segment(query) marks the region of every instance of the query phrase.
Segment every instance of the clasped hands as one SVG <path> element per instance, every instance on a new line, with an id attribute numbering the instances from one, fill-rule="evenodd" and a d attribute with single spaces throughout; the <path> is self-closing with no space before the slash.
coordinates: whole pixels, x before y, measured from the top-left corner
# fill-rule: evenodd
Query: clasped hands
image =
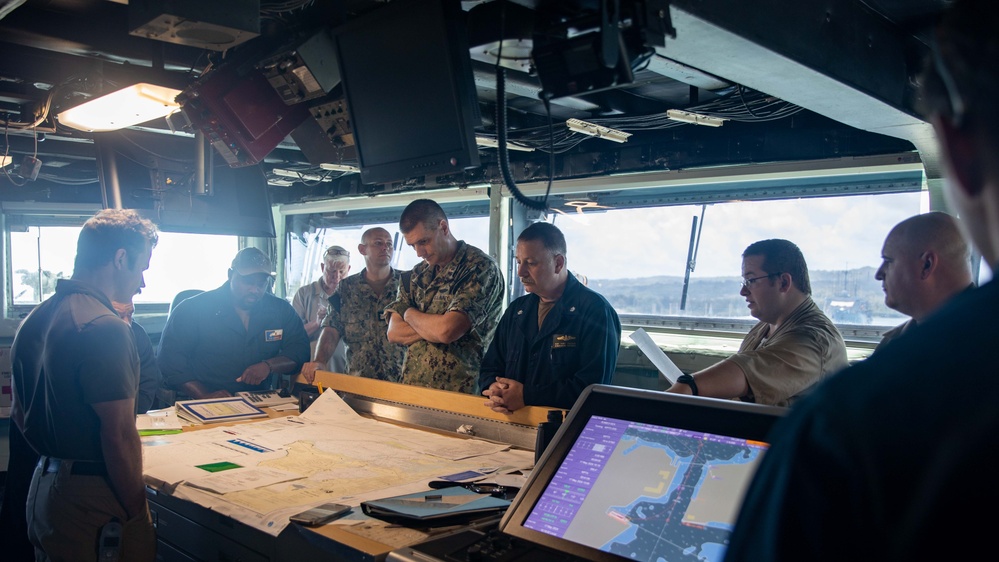
<path id="1" fill-rule="evenodd" d="M 496 377 L 495 381 L 486 389 L 481 394 L 490 399 L 483 404 L 496 412 L 508 414 L 525 406 L 524 399 L 524 384 L 513 379 L 500 377 Z"/>

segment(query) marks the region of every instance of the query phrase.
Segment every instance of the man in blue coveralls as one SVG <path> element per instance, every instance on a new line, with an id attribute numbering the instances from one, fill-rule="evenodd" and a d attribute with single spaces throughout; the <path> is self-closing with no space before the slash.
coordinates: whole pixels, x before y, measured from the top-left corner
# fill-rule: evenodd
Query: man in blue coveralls
<path id="1" fill-rule="evenodd" d="M 528 226 L 518 237 L 515 257 L 518 275 L 528 294 L 513 301 L 502 317 L 480 368 L 479 389 L 489 400 L 484 404 L 497 412 L 507 413 L 529 405 L 570 408 L 586 386 L 595 383 L 610 384 L 615 369 L 621 337 L 621 328 L 618 315 L 605 298 L 583 285 L 566 267 L 566 241 L 560 230 L 551 224 L 540 222 Z"/>
<path id="2" fill-rule="evenodd" d="M 228 273 L 228 281 L 219 288 L 194 296 L 181 302 L 170 315 L 162 333 L 157 354 L 165 385 L 194 398 L 212 398 L 229 396 L 239 391 L 269 388 L 271 374 L 294 374 L 309 357 L 310 349 L 308 336 L 294 308 L 286 301 L 266 291 L 274 275 L 270 261 L 258 248 L 245 248 L 237 254 Z"/>

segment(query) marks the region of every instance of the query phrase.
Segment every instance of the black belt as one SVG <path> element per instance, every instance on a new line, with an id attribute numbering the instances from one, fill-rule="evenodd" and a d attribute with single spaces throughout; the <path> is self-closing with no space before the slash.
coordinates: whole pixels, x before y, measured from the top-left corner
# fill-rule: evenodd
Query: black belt
<path id="1" fill-rule="evenodd" d="M 74 460 L 67 460 L 51 457 L 42 457 L 43 466 L 43 470 L 49 473 L 53 473 L 58 471 L 63 462 L 71 463 L 70 474 L 77 475 L 104 476 L 108 475 L 105 463 L 101 462 L 82 461 Z"/>

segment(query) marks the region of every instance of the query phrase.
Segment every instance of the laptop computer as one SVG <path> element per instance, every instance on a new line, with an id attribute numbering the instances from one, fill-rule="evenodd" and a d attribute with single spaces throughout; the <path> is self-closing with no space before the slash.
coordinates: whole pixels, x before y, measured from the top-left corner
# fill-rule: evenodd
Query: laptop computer
<path id="1" fill-rule="evenodd" d="M 583 392 L 516 498 L 495 527 L 468 529 L 389 553 L 388 562 L 490 560 L 495 561 L 573 560 L 651 562 L 695 559 L 706 561 L 721 561 L 747 485 L 768 446 L 765 439 L 774 422 L 786 411 L 782 408 L 594 384 Z"/>

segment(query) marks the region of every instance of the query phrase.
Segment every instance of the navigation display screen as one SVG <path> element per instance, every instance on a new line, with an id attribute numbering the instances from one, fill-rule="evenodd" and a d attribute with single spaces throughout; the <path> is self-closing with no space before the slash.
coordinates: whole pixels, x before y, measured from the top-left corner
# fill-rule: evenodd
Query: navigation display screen
<path id="1" fill-rule="evenodd" d="M 646 562 L 677 560 L 691 556 L 707 562 L 721 561 L 746 488 L 768 444 L 761 442 L 598 416 L 592 416 L 524 522 L 524 527 L 629 559 Z"/>

